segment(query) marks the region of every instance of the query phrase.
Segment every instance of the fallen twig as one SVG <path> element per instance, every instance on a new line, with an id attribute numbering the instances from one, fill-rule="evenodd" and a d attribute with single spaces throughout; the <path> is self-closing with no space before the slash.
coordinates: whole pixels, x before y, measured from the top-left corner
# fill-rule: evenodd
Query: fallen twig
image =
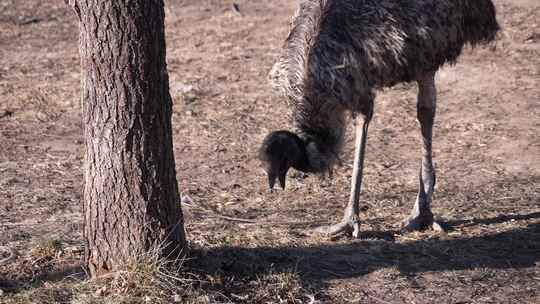
<path id="1" fill-rule="evenodd" d="M 184 203 L 183 202 L 183 206 L 190 208 L 197 209 L 207 213 L 208 216 L 210 216 L 221 219 L 234 222 L 240 222 L 245 224 L 264 225 L 284 225 L 288 226 L 293 225 L 315 225 L 326 224 L 326 222 L 307 221 L 303 222 L 293 221 L 267 221 L 255 219 L 248 219 L 224 215 L 215 210 L 205 208 L 200 206 L 196 206 L 192 204 Z"/>

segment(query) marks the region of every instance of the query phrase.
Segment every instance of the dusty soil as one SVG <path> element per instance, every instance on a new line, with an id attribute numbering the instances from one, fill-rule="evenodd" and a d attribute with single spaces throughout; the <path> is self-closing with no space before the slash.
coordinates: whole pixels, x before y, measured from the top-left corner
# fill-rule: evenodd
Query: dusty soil
<path id="1" fill-rule="evenodd" d="M 240 14 L 231 8 L 232 1 L 167 1 L 168 63 L 174 107 L 173 122 L 178 179 L 182 193 L 193 201 L 184 207 L 193 260 L 190 271 L 206 274 L 208 283 L 200 291 L 209 302 L 256 303 L 470 303 L 540 303 L 540 73 L 540 3 L 535 0 L 496 0 L 500 21 L 504 29 L 496 45 L 487 48 L 467 49 L 457 65 L 444 67 L 438 74 L 439 103 L 434 148 L 438 177 L 433 212 L 452 229 L 446 235 L 432 232 L 398 234 L 398 223 L 408 213 L 414 201 L 420 153 L 418 125 L 415 120 L 415 84 L 403 84 L 378 94 L 375 117 L 369 135 L 362 202 L 362 239 L 354 240 L 346 237 L 331 240 L 309 232 L 314 225 L 339 221 L 348 197 L 353 144 L 349 138 L 342 164 L 331 180 L 291 173 L 287 190 L 268 194 L 264 175 L 255 158 L 259 143 L 270 130 L 287 128 L 287 105 L 273 95 L 265 79 L 286 33 L 288 22 L 297 2 L 291 1 L 238 0 Z M 0 0 L 0 244 L 17 250 L 17 258 L 0 269 L 0 302 L 8 302 L 30 289 L 45 289 L 79 269 L 81 242 L 81 207 L 83 152 L 80 116 L 77 23 L 62 1 Z M 64 248 L 53 256 L 42 253 L 51 242 Z M 47 302 L 69 302 L 70 296 L 62 295 Z"/>

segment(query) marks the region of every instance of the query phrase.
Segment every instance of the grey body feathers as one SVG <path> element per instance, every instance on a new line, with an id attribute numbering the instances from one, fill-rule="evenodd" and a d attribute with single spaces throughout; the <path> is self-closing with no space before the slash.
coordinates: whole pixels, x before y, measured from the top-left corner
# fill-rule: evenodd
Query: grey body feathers
<path id="1" fill-rule="evenodd" d="M 286 40 L 280 57 L 270 74 L 273 84 L 286 98 L 293 110 L 291 114 L 296 130 L 305 143 L 311 171 L 318 172 L 329 170 L 338 158 L 345 130 L 346 111 L 361 112 L 374 98 L 374 89 L 391 86 L 400 82 L 413 81 L 425 73 L 435 71 L 443 64 L 455 62 L 466 43 L 473 45 L 493 41 L 499 28 L 495 16 L 495 10 L 491 0 L 304 0 L 293 19 L 290 32 Z"/>

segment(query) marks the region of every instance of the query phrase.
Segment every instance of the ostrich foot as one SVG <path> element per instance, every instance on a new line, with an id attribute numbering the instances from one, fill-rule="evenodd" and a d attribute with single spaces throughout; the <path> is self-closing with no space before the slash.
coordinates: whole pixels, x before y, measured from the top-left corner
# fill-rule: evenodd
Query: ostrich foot
<path id="1" fill-rule="evenodd" d="M 401 223 L 402 227 L 401 229 L 403 232 L 422 231 L 430 228 L 437 232 L 445 232 L 445 230 L 441 224 L 435 221 L 432 214 L 426 215 L 417 215 L 413 214 L 406 219 Z"/>
<path id="2" fill-rule="evenodd" d="M 352 216 L 343 219 L 341 222 L 333 225 L 319 227 L 314 230 L 317 234 L 318 233 L 330 236 L 335 236 L 343 233 L 352 235 L 355 239 L 359 237 L 360 229 L 360 222 L 358 216 Z"/>

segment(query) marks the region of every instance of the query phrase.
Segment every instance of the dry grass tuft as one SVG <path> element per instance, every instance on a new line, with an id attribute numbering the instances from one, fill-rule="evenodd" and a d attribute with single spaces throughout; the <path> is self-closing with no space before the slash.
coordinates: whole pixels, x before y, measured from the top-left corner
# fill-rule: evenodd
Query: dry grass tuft
<path id="1" fill-rule="evenodd" d="M 44 239 L 40 241 L 37 245 L 30 250 L 30 256 L 34 261 L 36 263 L 42 261 L 46 261 L 56 259 L 63 254 L 64 250 L 64 244 L 62 240 L 52 238 L 54 239 Z"/>
<path id="2" fill-rule="evenodd" d="M 184 259 L 169 259 L 161 256 L 161 250 L 159 246 L 155 246 L 149 251 L 142 254 L 136 254 L 131 262 L 125 265 L 122 269 L 90 281 L 84 282 L 77 286 L 78 292 L 72 303 L 80 304 L 101 303 L 170 303 L 179 302 L 191 284 L 191 280 L 181 276 Z"/>
<path id="3" fill-rule="evenodd" d="M 279 303 L 304 303 L 305 297 L 302 296 L 302 292 L 301 279 L 297 271 L 292 270 L 283 272 L 275 273 L 272 272 L 263 276 L 256 281 L 252 282 L 255 292 L 253 296 L 253 302 L 263 303 L 269 299 L 275 299 Z"/>
<path id="4" fill-rule="evenodd" d="M 160 255 L 161 251 L 157 246 L 147 253 L 135 255 L 132 261 L 126 264 L 122 269 L 97 278 L 89 280 L 84 278 L 78 279 L 74 276 L 65 277 L 57 282 L 50 282 L 46 280 L 42 283 L 37 282 L 27 290 L 0 299 L 0 303 L 13 304 L 35 304 L 71 303 L 75 304 L 126 303 L 134 304 L 143 303 L 186 303 L 183 299 L 188 295 L 194 280 L 188 279 L 187 275 L 179 276 L 183 271 L 184 259 L 175 260 L 165 258 Z M 36 261 L 54 261 L 58 260 L 63 251 L 63 243 L 58 240 L 45 240 L 31 251 L 31 257 Z M 187 303 L 197 303 L 192 301 Z"/>

